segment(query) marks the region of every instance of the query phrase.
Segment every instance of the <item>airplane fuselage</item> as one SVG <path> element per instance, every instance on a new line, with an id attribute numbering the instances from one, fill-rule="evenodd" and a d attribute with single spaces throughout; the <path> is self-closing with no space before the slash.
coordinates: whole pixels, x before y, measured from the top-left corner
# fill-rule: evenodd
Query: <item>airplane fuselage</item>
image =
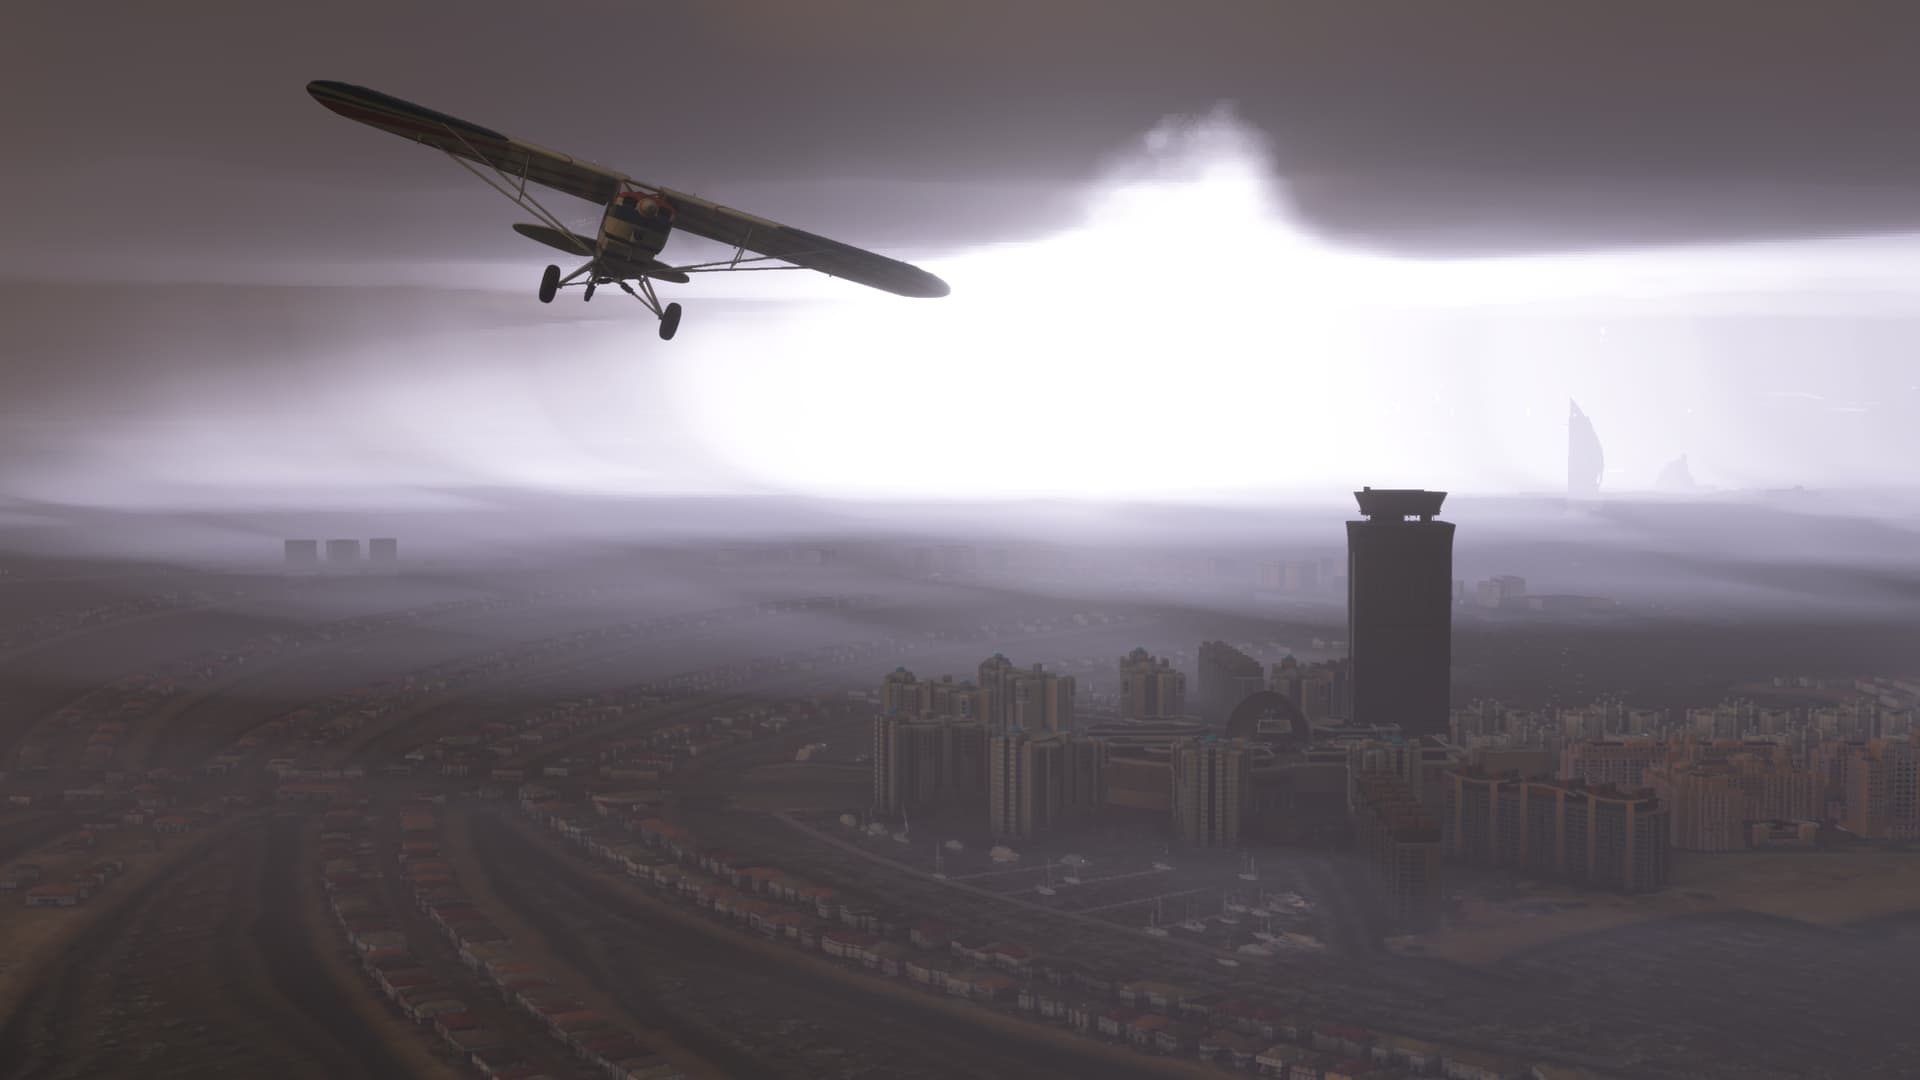
<path id="1" fill-rule="evenodd" d="M 665 202 L 649 194 L 638 192 L 621 192 L 609 203 L 603 215 L 595 251 L 595 260 L 605 267 L 649 266 L 663 248 L 672 229 L 673 211 Z"/>

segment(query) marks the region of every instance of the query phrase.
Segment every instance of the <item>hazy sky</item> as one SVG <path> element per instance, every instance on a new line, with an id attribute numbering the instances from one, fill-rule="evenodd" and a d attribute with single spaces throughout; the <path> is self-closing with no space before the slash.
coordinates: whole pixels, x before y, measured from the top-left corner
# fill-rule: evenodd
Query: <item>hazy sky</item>
<path id="1" fill-rule="evenodd" d="M 1920 9 L 1893 3 L 1403 4 L 1008 2 L 412 4 L 51 3 L 10 4 L 0 44 L 5 365 L 0 382 L 0 488 L 97 499 L 162 488 L 476 482 L 630 490 L 769 488 L 839 494 L 1077 493 L 1161 496 L 1409 483 L 1487 491 L 1550 488 L 1562 481 L 1566 400 L 1577 397 L 1606 446 L 1609 490 L 1649 486 L 1664 463 L 1686 452 L 1696 479 L 1723 487 L 1905 482 L 1920 444 L 1915 275 L 1920 249 Z M 651 179 L 928 265 L 955 283 L 949 301 L 899 301 L 839 283 L 768 274 L 691 289 L 682 337 L 666 346 L 625 298 L 540 309 L 530 294 L 547 256 L 507 230 L 521 215 L 438 155 L 326 113 L 301 91 L 313 77 L 361 83 Z M 556 195 L 561 216 L 590 227 L 594 209 Z"/>

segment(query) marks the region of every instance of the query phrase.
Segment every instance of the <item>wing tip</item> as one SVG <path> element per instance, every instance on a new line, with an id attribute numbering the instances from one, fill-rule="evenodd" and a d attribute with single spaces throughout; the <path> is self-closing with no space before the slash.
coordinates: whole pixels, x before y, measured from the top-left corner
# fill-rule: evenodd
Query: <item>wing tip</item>
<path id="1" fill-rule="evenodd" d="M 929 272 L 907 264 L 914 272 L 911 282 L 897 291 L 899 295 L 915 298 L 930 299 L 947 297 L 951 292 L 951 286 L 939 277 Z"/>

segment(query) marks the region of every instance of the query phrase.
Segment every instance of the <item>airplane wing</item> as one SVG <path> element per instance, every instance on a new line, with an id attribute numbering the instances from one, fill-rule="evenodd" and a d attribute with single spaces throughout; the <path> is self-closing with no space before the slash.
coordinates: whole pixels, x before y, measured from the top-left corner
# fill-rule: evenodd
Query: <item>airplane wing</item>
<path id="1" fill-rule="evenodd" d="M 604 206 L 631 179 L 613 170 L 516 139 L 469 122 L 369 89 L 337 81 L 310 81 L 306 90 L 322 105 L 342 116 L 429 146 L 452 155 L 492 167 L 506 178 L 531 182 Z"/>
<path id="2" fill-rule="evenodd" d="M 902 296 L 931 298 L 947 296 L 951 288 L 940 278 L 915 266 L 667 188 L 637 185 L 662 195 L 674 209 L 674 229 Z"/>
<path id="3" fill-rule="evenodd" d="M 711 240 L 904 297 L 945 297 L 951 289 L 942 279 L 915 266 L 673 190 L 637 182 L 626 175 L 364 87 L 323 79 L 307 84 L 308 92 L 325 107 L 341 115 L 493 169 L 511 184 L 535 183 L 604 206 L 621 190 L 645 190 L 663 196 L 674 209 L 674 228 Z M 509 190 L 504 193 L 525 205 L 525 200 Z"/>

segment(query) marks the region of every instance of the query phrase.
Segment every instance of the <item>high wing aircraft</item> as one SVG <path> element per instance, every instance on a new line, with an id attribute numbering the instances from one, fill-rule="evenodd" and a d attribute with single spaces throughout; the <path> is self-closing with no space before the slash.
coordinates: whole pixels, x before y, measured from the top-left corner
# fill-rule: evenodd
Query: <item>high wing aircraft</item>
<path id="1" fill-rule="evenodd" d="M 520 235 L 587 260 L 564 276 L 558 265 L 547 266 L 537 294 L 543 303 L 551 303 L 559 289 L 580 285 L 589 301 L 600 284 L 614 284 L 643 303 L 659 319 L 660 338 L 672 339 L 681 319 L 679 303 L 660 304 L 653 282 L 687 283 L 693 273 L 805 268 L 902 296 L 930 298 L 947 296 L 950 287 L 937 276 L 911 265 L 668 188 L 637 182 L 626 175 L 367 88 L 331 81 L 313 81 L 306 90 L 325 107 L 348 118 L 438 149 L 539 220 L 512 226 Z M 604 207 L 597 238 L 574 233 L 527 190 L 533 183 Z M 657 258 L 675 228 L 734 248 L 731 258 L 677 266 Z"/>

